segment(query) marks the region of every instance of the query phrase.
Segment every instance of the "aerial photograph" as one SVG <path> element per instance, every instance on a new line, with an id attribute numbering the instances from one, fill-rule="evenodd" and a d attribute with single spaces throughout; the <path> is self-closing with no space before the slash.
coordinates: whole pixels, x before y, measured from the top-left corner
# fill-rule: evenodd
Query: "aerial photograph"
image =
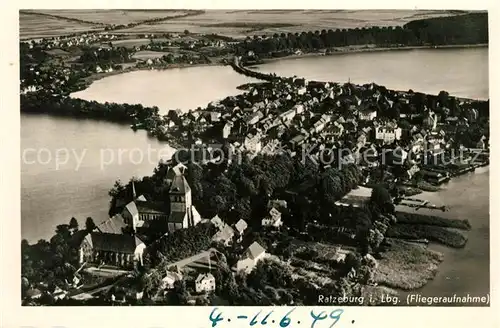
<path id="1" fill-rule="evenodd" d="M 198 306 L 490 306 L 489 142 L 488 11 L 453 10 L 271 10 L 137 9 L 24 9 L 19 11 L 21 162 L 21 305 L 26 306 Z"/>

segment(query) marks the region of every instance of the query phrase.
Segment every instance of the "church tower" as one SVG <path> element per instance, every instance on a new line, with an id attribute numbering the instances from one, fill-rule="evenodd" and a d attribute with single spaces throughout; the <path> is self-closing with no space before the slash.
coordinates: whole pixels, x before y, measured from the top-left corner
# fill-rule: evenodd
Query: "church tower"
<path id="1" fill-rule="evenodd" d="M 183 175 L 176 175 L 173 179 L 169 190 L 170 208 L 170 214 L 168 222 L 168 230 L 171 231 L 189 227 L 194 225 L 191 208 L 192 204 L 191 189 L 187 181 Z"/>

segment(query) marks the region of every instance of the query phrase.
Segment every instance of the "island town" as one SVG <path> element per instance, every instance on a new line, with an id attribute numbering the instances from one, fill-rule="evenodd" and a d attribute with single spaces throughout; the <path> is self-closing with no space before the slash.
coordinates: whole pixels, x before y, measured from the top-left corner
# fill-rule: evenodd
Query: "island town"
<path id="1" fill-rule="evenodd" d="M 251 69 L 271 51 L 296 55 L 305 50 L 298 44 L 279 42 L 296 36 L 286 36 L 240 41 L 209 35 L 164 35 L 160 41 L 153 35 L 143 35 L 144 43 L 130 48 L 114 46 L 114 41 L 128 40 L 111 31 L 21 42 L 21 111 L 109 120 L 143 130 L 178 149 L 171 160 L 159 163 L 152 176 L 116 183 L 110 191 L 109 218 L 96 225 L 90 216 L 81 228 L 75 218 L 56 227 L 56 234 L 49 240 L 32 244 L 22 241 L 22 282 L 23 304 L 64 305 L 150 304 L 167 305 L 315 305 L 326 295 L 341 295 L 347 304 L 381 304 L 382 296 L 421 287 L 434 277 L 443 256 L 426 248 L 430 242 L 458 248 L 465 247 L 470 222 L 416 213 L 422 208 L 444 212 L 446 208 L 417 197 L 423 191 L 434 192 L 450 179 L 489 164 L 489 101 L 458 98 L 442 90 L 438 95 L 388 89 L 375 83 L 360 85 L 349 82 L 312 81 L 299 77 L 282 77 Z M 231 65 L 236 72 L 263 81 L 242 86 L 243 93 L 209 103 L 206 107 L 183 112 L 173 109 L 161 116 L 159 109 L 127 104 L 101 104 L 73 98 L 69 95 L 102 76 L 135 69 L 154 69 L 216 63 Z M 330 38 L 328 32 L 313 34 L 311 48 L 323 48 Z M 176 52 L 140 61 L 136 55 L 174 48 Z M 409 30 L 393 30 L 400 44 Z M 331 32 L 333 43 L 338 35 L 349 35 L 349 31 Z M 212 52 L 204 54 L 200 49 L 209 47 Z M 358 37 L 363 31 L 351 31 Z M 307 42 L 308 33 L 300 36 Z"/>

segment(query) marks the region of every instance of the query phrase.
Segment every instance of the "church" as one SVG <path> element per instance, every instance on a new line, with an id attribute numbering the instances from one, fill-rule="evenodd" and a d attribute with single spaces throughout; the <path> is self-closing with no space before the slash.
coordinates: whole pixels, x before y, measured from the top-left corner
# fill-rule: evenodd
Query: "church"
<path id="1" fill-rule="evenodd" d="M 167 174 L 166 180 L 169 186 L 169 199 L 170 209 L 168 210 L 168 203 L 164 202 L 155 202 L 149 201 L 142 195 L 137 198 L 134 184 L 132 181 L 133 196 L 133 200 L 124 207 L 122 214 L 126 224 L 135 232 L 142 227 L 146 227 L 154 222 L 156 226 L 163 226 L 165 231 L 171 233 L 177 230 L 186 228 L 197 225 L 201 221 L 201 217 L 196 209 L 192 204 L 191 189 L 184 175 L 186 168 L 183 164 L 178 164 L 170 169 Z"/>

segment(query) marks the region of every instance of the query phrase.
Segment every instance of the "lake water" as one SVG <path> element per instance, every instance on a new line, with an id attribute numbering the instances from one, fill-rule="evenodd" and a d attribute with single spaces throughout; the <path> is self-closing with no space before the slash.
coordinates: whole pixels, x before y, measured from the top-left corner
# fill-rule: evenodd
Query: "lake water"
<path id="1" fill-rule="evenodd" d="M 164 70 L 137 71 L 108 77 L 95 82 L 87 89 L 73 94 L 74 97 L 101 102 L 129 103 L 131 104 L 140 103 L 145 106 L 156 106 L 160 108 L 161 112 L 166 114 L 168 110 L 178 108 L 184 110 L 193 109 L 206 106 L 209 102 L 227 97 L 227 96 L 241 92 L 236 87 L 245 83 L 259 81 L 236 73 L 230 66 L 203 66 L 197 67 L 183 68 Z"/>
<path id="2" fill-rule="evenodd" d="M 110 200 L 107 194 L 117 179 L 127 181 L 133 176 L 139 177 L 150 174 L 162 156 L 170 158 L 173 151 L 171 147 L 147 136 L 145 131 L 134 132 L 127 126 L 104 122 L 53 117 L 42 115 L 31 115 L 21 114 L 21 144 L 24 157 L 21 161 L 21 209 L 22 237 L 34 242 L 41 238 L 51 238 L 57 224 L 67 223 L 73 215 L 83 227 L 86 217 L 92 216 L 96 223 L 106 220 Z M 148 155 L 148 147 L 159 152 L 150 152 L 150 161 Z M 145 160 L 140 161 L 141 152 Z"/>
<path id="3" fill-rule="evenodd" d="M 453 294 L 465 297 L 467 292 L 472 296 L 486 296 L 490 287 L 490 256 L 489 247 L 490 243 L 489 214 L 489 167 L 479 168 L 474 172 L 453 179 L 443 186 L 444 190 L 436 193 L 423 192 L 417 198 L 430 200 L 430 202 L 439 206 L 444 205 L 449 206 L 449 211 L 443 213 L 439 211 L 423 209 L 418 210 L 420 214 L 436 215 L 449 218 L 466 219 L 471 223 L 471 230 L 466 232 L 468 241 L 464 249 L 455 249 L 439 245 L 431 245 L 430 248 L 444 254 L 444 259 L 435 278 L 417 292 L 424 296 L 453 296 Z M 406 208 L 409 212 L 413 210 Z"/>
<path id="4" fill-rule="evenodd" d="M 298 76 L 313 80 L 345 82 L 350 81 L 357 84 L 361 84 L 374 82 L 392 89 L 401 90 L 411 90 L 432 94 L 437 94 L 442 90 L 448 91 L 452 95 L 477 99 L 488 99 L 488 48 L 477 48 L 451 49 L 428 49 L 402 50 L 378 52 L 367 52 L 326 56 L 297 58 L 277 61 L 258 66 L 260 71 L 274 73 L 280 76 Z"/>
<path id="5" fill-rule="evenodd" d="M 148 137 L 144 131 L 134 132 L 126 126 L 102 122 L 21 114 L 21 147 L 26 156 L 21 162 L 21 203 L 22 237 L 33 243 L 41 238 L 50 238 L 57 224 L 66 223 L 74 215 L 83 226 L 86 216 L 92 216 L 97 223 L 106 219 L 109 203 L 108 192 L 117 178 L 127 182 L 131 177 L 151 174 L 159 157 L 168 158 L 173 150 L 168 146 Z M 488 98 L 488 48 L 470 49 L 401 50 L 390 52 L 364 53 L 284 60 L 260 65 L 259 70 L 290 76 L 303 76 L 309 79 L 361 83 L 375 82 L 393 89 L 418 91 L 436 94 L 443 89 L 454 95 L 482 99 Z M 76 93 L 75 97 L 102 102 L 135 103 L 159 107 L 163 113 L 172 108 L 188 109 L 204 106 L 211 101 L 239 92 L 235 87 L 253 80 L 237 74 L 229 67 L 206 66 L 162 71 L 142 71 L 112 76 L 95 82 L 86 90 Z M 431 201 L 451 206 L 446 216 L 469 219 L 472 225 L 467 246 L 462 251 L 435 246 L 445 254 L 445 260 L 435 280 L 421 290 L 424 295 L 446 295 L 455 292 L 486 293 L 489 289 L 489 169 L 455 179 L 442 192 L 426 195 Z M 54 158 L 59 148 L 69 150 L 68 162 L 57 167 L 55 160 L 47 161 L 49 154 Z M 58 156 L 60 162 L 65 162 L 66 154 L 60 150 Z M 41 151 L 38 160 L 36 151 Z M 140 161 L 141 152 L 145 158 Z"/>

